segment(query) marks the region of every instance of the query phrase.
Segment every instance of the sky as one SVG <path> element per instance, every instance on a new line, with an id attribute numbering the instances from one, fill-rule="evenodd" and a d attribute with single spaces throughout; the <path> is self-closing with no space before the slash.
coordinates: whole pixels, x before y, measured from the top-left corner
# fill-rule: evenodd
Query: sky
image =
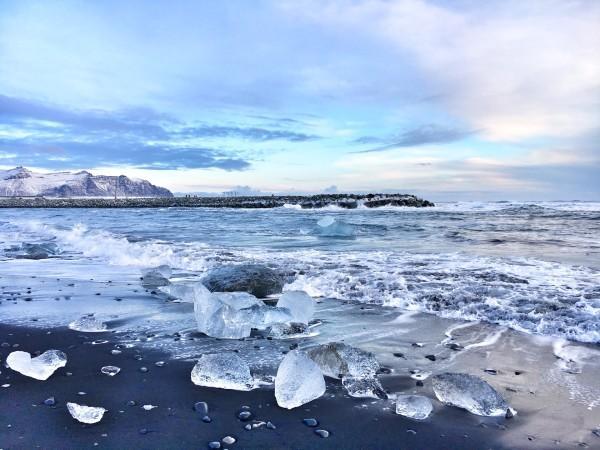
<path id="1" fill-rule="evenodd" d="M 23 166 L 40 171 L 88 170 L 94 173 L 140 177 L 177 192 L 395 192 L 412 193 L 434 200 L 600 200 L 600 0 L 453 0 L 269 0 L 187 1 L 147 0 L 61 1 L 0 0 L 0 168 Z"/>

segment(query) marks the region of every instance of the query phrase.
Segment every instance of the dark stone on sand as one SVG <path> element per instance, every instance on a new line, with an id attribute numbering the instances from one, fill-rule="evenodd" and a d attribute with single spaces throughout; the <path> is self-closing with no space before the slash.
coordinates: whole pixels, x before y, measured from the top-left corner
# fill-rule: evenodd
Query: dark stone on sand
<path id="1" fill-rule="evenodd" d="M 322 438 L 328 438 L 330 434 L 327 430 L 321 429 L 317 429 L 316 431 L 315 429 L 315 434 Z"/>
<path id="2" fill-rule="evenodd" d="M 417 380 L 416 382 L 416 386 L 422 387 L 423 385 L 424 387 L 424 384 L 422 380 Z"/>
<path id="3" fill-rule="evenodd" d="M 280 274 L 266 266 L 258 264 L 240 264 L 242 265 L 223 266 L 213 269 L 207 274 L 203 280 L 203 284 L 212 292 L 247 292 L 259 298 L 263 298 L 273 294 L 281 293 L 285 282 L 284 278 Z"/>
<path id="4" fill-rule="evenodd" d="M 512 413 L 511 409 L 507 409 L 505 416 L 506 419 L 512 419 L 514 416 L 513 411 Z"/>
<path id="5" fill-rule="evenodd" d="M 305 418 L 307 419 L 303 419 L 303 423 L 307 426 L 310 427 L 314 427 L 318 426 L 319 422 L 314 418 Z"/>
<path id="6" fill-rule="evenodd" d="M 425 359 L 426 358 L 431 361 L 436 361 L 436 356 L 432 354 L 428 355 L 425 355 Z"/>
<path id="7" fill-rule="evenodd" d="M 495 369 L 483 369 L 484 372 L 491 375 L 497 375 L 498 373 L 499 372 Z"/>
<path id="8" fill-rule="evenodd" d="M 251 411 L 247 410 L 241 410 L 237 415 L 238 419 L 244 422 L 251 420 L 253 417 L 253 415 Z"/>
<path id="9" fill-rule="evenodd" d="M 447 346 L 446 347 L 454 351 L 459 351 L 463 349 L 463 348 L 460 344 L 454 343 L 449 343 L 445 345 Z"/>
<path id="10" fill-rule="evenodd" d="M 395 352 L 397 353 L 393 353 L 393 356 L 400 358 L 405 358 L 404 354 L 403 353 Z"/>

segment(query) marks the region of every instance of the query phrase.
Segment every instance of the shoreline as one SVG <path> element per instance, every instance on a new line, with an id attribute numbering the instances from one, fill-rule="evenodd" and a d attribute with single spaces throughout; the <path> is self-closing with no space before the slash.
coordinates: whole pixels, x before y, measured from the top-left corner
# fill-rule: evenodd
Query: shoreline
<path id="1" fill-rule="evenodd" d="M 165 197 L 113 198 L 78 198 L 24 197 L 0 197 L 0 208 L 154 208 L 177 207 L 236 208 L 259 208 L 264 209 L 282 207 L 286 205 L 295 205 L 303 209 L 323 208 L 329 206 L 335 206 L 346 209 L 355 209 L 361 206 L 372 208 L 388 206 L 429 207 L 436 206 L 431 202 L 412 195 L 396 194 L 324 194 L 309 196 L 251 196 L 229 197 Z"/>
<path id="2" fill-rule="evenodd" d="M 3 367 L 0 376 L 3 384 L 11 385 L 0 390 L 3 407 L 0 411 L 0 445 L 5 450 L 17 448 L 80 448 L 96 446 L 100 448 L 208 448 L 208 442 L 219 441 L 226 436 L 233 436 L 237 442 L 230 448 L 247 449 L 294 448 L 345 449 L 387 448 L 436 449 L 456 448 L 467 449 L 509 448 L 499 441 L 507 427 L 519 427 L 523 423 L 499 418 L 474 416 L 456 408 L 442 408 L 431 420 L 415 421 L 394 414 L 392 401 L 389 410 L 382 411 L 381 406 L 371 407 L 372 399 L 355 399 L 344 395 L 340 383 L 328 380 L 326 395 L 299 408 L 288 410 L 277 407 L 272 389 L 259 389 L 247 392 L 205 388 L 194 385 L 189 378 L 194 361 L 173 360 L 159 351 L 142 348 L 120 348 L 121 354 L 112 356 L 111 351 L 118 343 L 117 335 L 105 333 L 82 333 L 63 328 L 41 329 L 0 324 L 0 355 L 3 361 L 12 350 L 35 352 L 55 348 L 67 352 L 68 360 L 66 367 L 59 369 L 46 381 L 37 381 Z M 85 426 L 71 418 L 65 406 L 66 401 L 105 407 L 108 411 L 99 423 Z M 249 422 L 242 422 L 235 416 L 242 406 L 249 406 L 255 420 L 274 423 L 276 429 L 270 429 L 263 425 L 250 431 L 243 429 Z M 320 427 L 330 432 L 329 438 L 321 438 L 301 421 L 306 418 L 317 418 Z M 207 401 L 212 422 L 206 424 L 192 406 L 199 401 Z M 113 377 L 101 374 L 99 369 L 105 365 L 117 365 L 122 371 Z M 53 396 L 57 403 L 53 406 L 44 405 L 44 400 Z M 92 345 L 92 340 L 109 340 L 106 344 Z M 158 407 L 148 411 L 141 407 L 149 404 Z M 155 361 L 165 361 L 165 366 L 155 367 Z M 406 383 L 390 378 L 387 383 Z M 148 367 L 148 372 L 141 372 L 140 367 Z"/>

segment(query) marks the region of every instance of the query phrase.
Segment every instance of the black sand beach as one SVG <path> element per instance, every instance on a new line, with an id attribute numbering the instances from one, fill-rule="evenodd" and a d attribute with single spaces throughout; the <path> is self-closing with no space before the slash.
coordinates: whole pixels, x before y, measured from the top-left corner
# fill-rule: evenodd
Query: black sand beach
<path id="1" fill-rule="evenodd" d="M 394 414 L 392 409 L 383 415 L 380 409 L 369 409 L 370 400 L 354 399 L 341 395 L 341 386 L 328 381 L 328 393 L 323 397 L 299 408 L 288 411 L 277 406 L 271 388 L 247 392 L 202 388 L 191 384 L 190 375 L 193 362 L 167 360 L 165 356 L 157 352 L 123 348 L 120 355 L 110 354 L 116 342 L 106 333 L 81 333 L 66 329 L 44 330 L 0 325 L 0 352 L 3 362 L 11 351 L 18 350 L 33 352 L 54 348 L 64 350 L 69 357 L 66 367 L 59 369 L 46 381 L 36 381 L 4 367 L 0 376 L 1 382 L 11 386 L 0 389 L 0 449 L 42 448 L 46 449 L 69 448 L 208 448 L 208 443 L 230 435 L 238 441 L 230 446 L 222 444 L 222 448 L 265 449 L 269 448 L 294 449 L 377 449 L 386 448 L 409 449 L 506 449 L 499 441 L 506 427 L 519 427 L 519 421 L 500 418 L 482 418 L 454 408 L 445 408 L 431 420 L 416 422 Z M 65 405 L 68 401 L 95 406 L 102 406 L 108 410 L 101 422 L 94 425 L 82 425 L 70 417 Z M 249 406 L 255 420 L 273 423 L 277 429 L 268 429 L 265 424 L 249 432 L 243 428 L 247 424 L 236 417 L 242 406 Z M 197 401 L 207 401 L 212 422 L 204 423 L 193 407 Z M 112 378 L 100 373 L 100 367 L 115 364 L 122 371 Z M 301 422 L 306 418 L 315 418 L 320 422 L 318 428 L 309 428 Z M 315 429 L 325 429 L 331 433 L 327 439 L 314 434 Z M 55 397 L 56 406 L 45 406 L 44 400 Z M 92 345 L 93 340 L 107 339 L 109 343 Z M 526 442 L 522 448 L 536 448 L 535 442 Z M 142 405 L 154 405 L 158 407 L 147 412 Z M 156 361 L 166 361 L 163 367 L 154 366 Z M 143 367 L 149 368 L 146 373 L 139 370 Z"/>

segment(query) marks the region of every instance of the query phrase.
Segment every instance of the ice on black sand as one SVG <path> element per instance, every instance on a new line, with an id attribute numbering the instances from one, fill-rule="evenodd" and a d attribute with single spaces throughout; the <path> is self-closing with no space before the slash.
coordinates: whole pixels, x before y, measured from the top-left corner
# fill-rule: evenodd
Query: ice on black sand
<path id="1" fill-rule="evenodd" d="M 103 366 L 101 369 L 101 373 L 102 373 L 109 376 L 114 376 L 119 373 L 121 369 L 119 367 L 115 366 Z"/>
<path id="2" fill-rule="evenodd" d="M 485 381 L 480 378 L 473 375 L 461 373 L 444 373 L 432 377 L 433 389 L 436 396 L 441 402 L 464 409 L 474 414 L 482 416 L 505 416 L 509 410 L 512 416 L 517 412 L 510 407 L 501 395 L 491 386 Z"/>
<path id="3" fill-rule="evenodd" d="M 424 420 L 431 414 L 433 407 L 431 400 L 425 396 L 413 395 L 398 395 L 396 399 L 396 414 L 397 414 L 414 419 L 420 420 Z"/>
<path id="4" fill-rule="evenodd" d="M 40 380 L 47 380 L 57 369 L 65 366 L 67 362 L 67 355 L 63 352 L 59 350 L 49 350 L 32 359 L 29 353 L 22 351 L 11 352 L 6 359 L 6 365 L 13 370 L 18 372 L 26 376 Z"/>
<path id="5" fill-rule="evenodd" d="M 248 391 L 255 388 L 256 384 L 250 372 L 250 369 L 247 363 L 235 353 L 220 353 L 218 354 L 206 354 L 201 356 L 191 372 L 191 379 L 194 384 L 201 386 L 244 391 Z"/>
<path id="6" fill-rule="evenodd" d="M 311 348 L 307 352 L 309 357 L 316 362 L 326 376 L 341 380 L 350 396 L 362 398 L 388 398 L 376 376 L 380 366 L 373 354 L 339 342 L 332 342 Z"/>
<path id="7" fill-rule="evenodd" d="M 287 409 L 291 409 L 302 405 L 320 397 L 325 393 L 326 387 L 323 375 L 318 365 L 305 354 L 297 350 L 293 350 L 286 355 L 279 366 L 275 381 L 275 395 L 278 405 Z"/>
<path id="8" fill-rule="evenodd" d="M 287 308 L 290 312 L 292 316 L 292 321 L 297 323 L 308 324 L 314 314 L 315 308 L 315 300 L 304 291 L 287 291 L 282 294 L 277 303 L 277 306 L 281 308 Z"/>
<path id="9" fill-rule="evenodd" d="M 99 320 L 92 316 L 85 316 L 70 323 L 69 323 L 68 327 L 73 330 L 83 332 L 102 332 L 107 331 L 107 325 L 103 322 Z"/>
<path id="10" fill-rule="evenodd" d="M 67 402 L 67 408 L 69 412 L 72 417 L 80 422 L 87 424 L 93 424 L 99 422 L 102 418 L 104 414 L 107 410 L 101 407 L 93 407 L 85 405 L 81 405 L 73 402 Z"/>

